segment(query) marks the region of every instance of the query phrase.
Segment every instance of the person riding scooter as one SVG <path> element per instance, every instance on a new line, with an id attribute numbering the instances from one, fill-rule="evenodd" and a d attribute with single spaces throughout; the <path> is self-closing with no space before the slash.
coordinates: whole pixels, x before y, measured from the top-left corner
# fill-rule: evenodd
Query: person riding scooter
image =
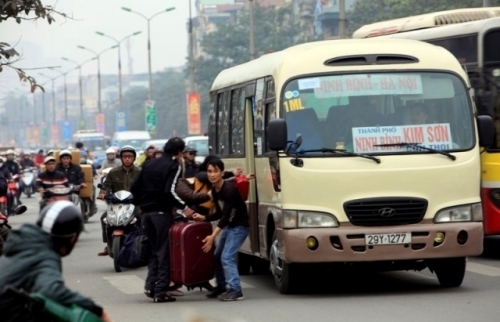
<path id="1" fill-rule="evenodd" d="M 72 163 L 72 153 L 68 150 L 62 150 L 59 155 L 60 163 L 56 165 L 56 170 L 64 173 L 69 183 L 75 185 L 85 187 L 87 186 L 84 182 L 84 174 L 80 165 L 76 165 Z"/>
<path id="2" fill-rule="evenodd" d="M 133 165 L 136 158 L 136 150 L 131 146 L 124 146 L 120 151 L 120 158 L 122 162 L 122 166 L 113 168 L 107 175 L 98 196 L 99 199 L 105 199 L 106 195 L 111 192 L 115 192 L 123 190 L 130 191 L 132 184 L 139 175 L 141 169 Z M 106 225 L 103 220 L 106 218 L 108 212 L 104 212 L 101 218 L 102 234 L 104 243 L 107 243 Z M 110 254 L 107 246 L 103 252 L 98 253 L 99 256 L 106 256 Z"/>
<path id="3" fill-rule="evenodd" d="M 106 153 L 107 159 L 102 162 L 101 167 L 101 171 L 107 168 L 113 168 L 121 166 L 122 164 L 121 160 L 116 157 L 116 152 L 114 148 L 108 148 L 106 151 Z"/>
<path id="4" fill-rule="evenodd" d="M 40 210 L 44 208 L 47 203 L 47 200 L 44 195 L 45 191 L 57 185 L 63 185 L 67 187 L 69 186 L 68 181 L 64 173 L 56 170 L 56 161 L 54 157 L 50 156 L 45 158 L 44 163 L 46 170 L 38 174 L 37 180 L 36 182 L 37 186 L 37 190 L 42 196 L 40 203 Z"/>
<path id="5" fill-rule="evenodd" d="M 35 163 L 31 158 L 29 154 L 25 153 L 27 154 L 24 154 L 23 158 L 20 163 L 23 173 L 24 173 L 25 170 L 34 169 L 37 167 Z M 31 173 L 27 174 L 23 174 L 23 177 L 26 175 L 30 175 L 32 176 L 28 178 L 32 181 L 31 186 L 33 190 L 31 191 L 34 191 L 36 187 L 34 178 L 31 177 L 35 174 L 33 174 L 33 170 L 31 170 Z M 21 191 L 26 193 L 26 189 L 25 191 L 26 185 L 24 179 L 20 180 L 19 184 L 20 188 Z"/>
<path id="6" fill-rule="evenodd" d="M 20 175 L 20 172 L 21 168 L 19 164 L 15 159 L 15 151 L 11 149 L 10 149 L 6 151 L 7 158 L 7 162 L 6 160 L 5 165 L 9 171 L 11 175 L 12 176 L 16 175 Z M 15 196 L 17 199 L 17 204 L 22 204 L 21 199 L 20 201 L 21 191 L 19 188 L 17 191 L 17 195 Z"/>

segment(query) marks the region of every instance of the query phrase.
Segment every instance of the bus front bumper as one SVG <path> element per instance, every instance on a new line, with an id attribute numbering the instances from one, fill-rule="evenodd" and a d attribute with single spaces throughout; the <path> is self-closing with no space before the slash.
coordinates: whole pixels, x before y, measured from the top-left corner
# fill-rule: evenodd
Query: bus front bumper
<path id="1" fill-rule="evenodd" d="M 349 223 L 343 223 L 337 228 L 317 228 L 283 229 L 279 238 L 280 251 L 280 258 L 290 263 L 352 262 L 412 260 L 419 260 L 437 258 L 448 258 L 480 255 L 483 250 L 483 226 L 481 222 L 442 223 L 435 224 L 431 222 L 410 225 L 375 227 L 366 227 L 354 226 Z M 402 244 L 396 244 L 372 245 L 368 244 L 368 235 L 387 235 L 385 242 L 397 240 L 393 235 L 403 234 L 410 233 L 412 239 L 405 239 L 406 243 Z M 315 239 L 316 245 L 311 247 L 315 243 L 311 238 Z"/>

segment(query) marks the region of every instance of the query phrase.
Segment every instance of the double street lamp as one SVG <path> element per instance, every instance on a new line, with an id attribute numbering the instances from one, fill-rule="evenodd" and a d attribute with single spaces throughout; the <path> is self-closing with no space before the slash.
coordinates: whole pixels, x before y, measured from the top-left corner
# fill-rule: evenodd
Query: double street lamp
<path id="1" fill-rule="evenodd" d="M 67 95 L 67 84 L 66 77 L 69 72 L 71 72 L 71 70 L 66 71 L 68 72 L 63 72 L 59 70 L 54 68 L 50 68 L 51 70 L 56 72 L 63 76 L 64 84 L 64 90 L 65 112 L 65 121 L 68 121 L 68 112 Z"/>
<path id="2" fill-rule="evenodd" d="M 56 111 L 55 92 L 55 79 L 56 79 L 60 76 L 52 77 L 48 76 L 42 73 L 39 73 L 39 75 L 44 77 L 50 79 L 50 80 L 52 84 L 52 124 L 56 124 Z M 45 108 L 43 108 L 43 112 L 44 118 L 45 120 Z"/>
<path id="3" fill-rule="evenodd" d="M 105 52 L 118 47 L 118 45 L 115 45 L 111 47 L 105 49 L 100 52 L 99 53 L 89 48 L 80 45 L 76 46 L 81 49 L 86 50 L 94 54 L 95 55 L 95 59 L 97 59 L 97 64 L 98 90 L 98 112 L 102 114 L 101 99 L 101 82 L 100 63 L 100 56 Z"/>
<path id="4" fill-rule="evenodd" d="M 97 59 L 97 57 L 94 57 L 79 64 L 78 62 L 69 59 L 64 57 L 61 58 L 61 59 L 74 64 L 78 67 L 75 68 L 79 70 L 79 90 L 80 110 L 80 120 L 79 125 L 80 123 L 80 128 L 83 129 L 84 127 L 84 122 L 83 103 L 82 82 L 81 67 L 86 63 Z"/>
<path id="5" fill-rule="evenodd" d="M 123 110 L 122 88 L 122 79 L 121 60 L 121 50 L 120 46 L 122 42 L 130 37 L 137 35 L 141 33 L 141 31 L 138 31 L 126 36 L 120 40 L 117 40 L 117 39 L 102 32 L 96 31 L 96 34 L 106 37 L 116 42 L 116 43 L 118 47 L 118 60 L 119 80 L 119 104 L 120 110 Z"/>
<path id="6" fill-rule="evenodd" d="M 149 86 L 148 99 L 152 101 L 152 74 L 151 53 L 150 30 L 150 23 L 153 18 L 163 13 L 175 10 L 175 7 L 170 7 L 151 16 L 149 18 L 141 13 L 138 12 L 126 7 L 122 7 L 122 10 L 136 14 L 144 18 L 147 22 L 147 36 L 148 64 L 148 68 Z"/>

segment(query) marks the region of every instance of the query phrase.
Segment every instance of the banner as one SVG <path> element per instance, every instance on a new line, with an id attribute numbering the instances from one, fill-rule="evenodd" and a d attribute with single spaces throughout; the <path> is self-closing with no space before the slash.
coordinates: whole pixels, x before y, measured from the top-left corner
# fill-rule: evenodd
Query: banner
<path id="1" fill-rule="evenodd" d="M 39 128 L 40 127 L 36 126 L 34 127 L 33 128 L 33 140 L 35 144 L 39 144 L 40 142 L 40 137 Z"/>
<path id="2" fill-rule="evenodd" d="M 121 132 L 126 131 L 126 112 L 124 111 L 116 111 L 116 130 L 117 132 Z"/>
<path id="3" fill-rule="evenodd" d="M 151 100 L 149 100 L 145 102 L 145 125 L 146 131 L 148 131 L 153 137 L 156 132 L 157 122 L 157 113 L 156 108 L 155 101 Z"/>
<path id="4" fill-rule="evenodd" d="M 31 143 L 32 141 L 32 134 L 31 127 L 27 127 L 26 129 L 25 127 L 25 142 L 27 143 Z"/>
<path id="5" fill-rule="evenodd" d="M 45 122 L 43 120 L 41 123 L 41 137 L 42 143 L 47 143 L 48 137 L 48 128 Z"/>
<path id="6" fill-rule="evenodd" d="M 189 135 L 201 135 L 201 115 L 200 96 L 198 92 L 187 93 L 187 104 L 188 112 L 187 116 L 188 124 L 188 131 Z"/>
<path id="7" fill-rule="evenodd" d="M 66 141 L 70 141 L 71 139 L 71 123 L 68 121 L 64 121 L 63 126 L 63 140 Z"/>
<path id="8" fill-rule="evenodd" d="M 96 115 L 96 130 L 101 133 L 105 134 L 105 115 L 102 113 L 100 113 Z"/>
<path id="9" fill-rule="evenodd" d="M 53 143 L 56 144 L 59 142 L 59 136 L 58 125 L 56 124 L 52 124 L 51 129 L 51 135 Z"/>
<path id="10" fill-rule="evenodd" d="M 416 125 L 404 126 L 365 127 L 352 128 L 353 140 L 353 149 L 355 153 L 399 152 L 410 151 L 422 151 L 416 146 L 376 146 L 378 145 L 403 143 L 411 143 L 420 144 L 426 147 L 438 150 L 445 150 L 453 148 L 452 137 L 451 138 L 450 124 L 446 123 L 439 124 Z"/>

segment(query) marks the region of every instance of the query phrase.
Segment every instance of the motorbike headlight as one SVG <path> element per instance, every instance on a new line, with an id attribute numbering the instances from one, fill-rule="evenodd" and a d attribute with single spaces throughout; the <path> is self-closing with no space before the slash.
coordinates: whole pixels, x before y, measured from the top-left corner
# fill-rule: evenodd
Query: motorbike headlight
<path id="1" fill-rule="evenodd" d="M 338 220 L 332 214 L 319 212 L 307 211 L 299 211 L 285 210 L 283 218 L 283 228 L 321 228 L 328 227 L 330 228 L 339 226 Z"/>
<path id="2" fill-rule="evenodd" d="M 113 211 L 108 209 L 107 216 L 107 220 L 109 224 L 109 225 L 114 226 L 118 226 L 118 219 L 116 213 Z"/>
<path id="3" fill-rule="evenodd" d="M 125 206 L 122 206 L 125 208 L 122 213 L 120 217 L 119 215 L 118 221 L 118 225 L 126 225 L 132 218 L 134 207 L 135 206 L 129 205 Z"/>
<path id="4" fill-rule="evenodd" d="M 466 222 L 468 221 L 481 222 L 483 219 L 482 208 L 481 203 L 474 203 L 476 204 L 465 205 L 447 208 L 439 211 L 434 218 L 434 223 L 462 222 Z"/>

